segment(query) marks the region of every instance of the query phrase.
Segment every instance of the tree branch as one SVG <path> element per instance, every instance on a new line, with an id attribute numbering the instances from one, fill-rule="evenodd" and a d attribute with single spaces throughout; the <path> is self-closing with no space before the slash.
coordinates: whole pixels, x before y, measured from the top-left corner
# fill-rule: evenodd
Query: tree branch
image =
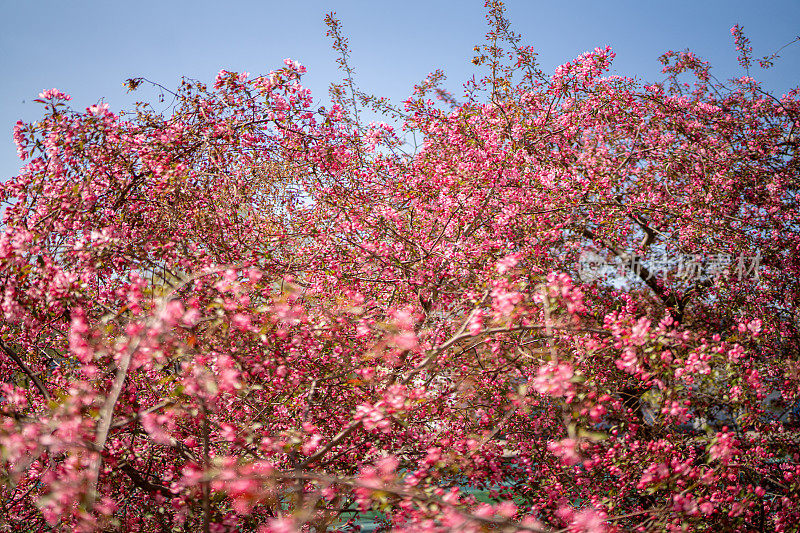
<path id="1" fill-rule="evenodd" d="M 8 355 L 30 379 L 38 390 L 49 403 L 51 397 L 42 381 L 30 369 L 11 347 L 8 346 L 5 342 L 0 339 L 0 349 Z"/>

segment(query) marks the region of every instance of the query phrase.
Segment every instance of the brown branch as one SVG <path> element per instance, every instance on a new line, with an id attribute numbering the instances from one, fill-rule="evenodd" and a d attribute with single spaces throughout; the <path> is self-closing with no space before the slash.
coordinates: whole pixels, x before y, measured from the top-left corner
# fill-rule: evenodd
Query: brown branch
<path id="1" fill-rule="evenodd" d="M 22 360 L 10 346 L 0 339 L 0 349 L 8 355 L 30 379 L 37 389 L 48 402 L 51 400 L 51 397 L 42 381 L 30 369 Z"/>
<path id="2" fill-rule="evenodd" d="M 477 446 L 470 451 L 467 455 L 467 459 L 471 458 L 474 455 L 480 450 L 501 431 L 506 424 L 517 412 L 517 407 L 512 405 L 511 407 L 500 421 L 489 434 L 486 435 Z"/>
<path id="3" fill-rule="evenodd" d="M 121 357 L 112 387 L 99 414 L 99 421 L 94 444 L 97 455 L 93 460 L 88 490 L 86 494 L 87 508 L 92 509 L 97 496 L 97 485 L 102 464 L 102 451 L 105 447 L 109 431 L 111 427 L 114 409 L 121 393 L 125 382 L 132 357 L 138 347 L 141 337 L 131 344 Z"/>
<path id="4" fill-rule="evenodd" d="M 165 496 L 173 497 L 177 497 L 177 494 L 171 491 L 168 487 L 153 483 L 147 480 L 136 470 L 130 464 L 124 464 L 120 466 L 120 470 L 128 476 L 136 487 L 151 493 L 160 493 Z"/>
<path id="5" fill-rule="evenodd" d="M 336 445 L 352 433 L 361 424 L 361 420 L 352 422 L 332 439 L 327 445 L 317 452 L 300 463 L 297 468 L 300 469 L 304 468 L 320 459 Z"/>
<path id="6" fill-rule="evenodd" d="M 137 173 L 139 174 L 134 174 L 129 182 L 123 189 L 119 194 L 112 206 L 112 210 L 117 211 L 127 199 L 129 194 L 133 188 L 141 182 L 141 178 L 146 174 L 142 173 Z"/>
<path id="7" fill-rule="evenodd" d="M 683 302 L 676 296 L 674 292 L 668 292 L 663 285 L 659 285 L 656 278 L 653 275 L 644 265 L 638 264 L 635 272 L 642 280 L 662 301 L 666 307 L 674 309 L 680 318 L 681 318 L 683 313 Z M 582 234 L 588 238 L 600 242 L 616 256 L 624 260 L 629 259 L 629 255 L 615 246 L 611 241 L 605 238 L 599 237 L 590 229 L 584 228 Z M 681 319 L 675 319 L 680 323 Z"/>
<path id="8" fill-rule="evenodd" d="M 142 415 L 151 413 L 169 405 L 173 403 L 173 400 L 165 400 L 158 403 L 149 408 L 140 411 L 132 417 L 122 419 L 116 421 L 111 424 L 111 428 L 114 429 L 125 426 L 139 419 Z"/>
<path id="9" fill-rule="evenodd" d="M 434 350 L 420 363 L 408 372 L 404 378 L 399 381 L 404 385 L 410 382 L 412 378 L 429 366 L 435 358 L 446 350 L 459 342 L 476 336 L 471 333 L 463 331 L 469 323 L 469 319 L 464 322 L 455 335 Z M 516 326 L 489 328 L 480 332 L 479 335 L 488 335 L 526 331 L 532 331 L 547 330 L 547 325 L 521 325 Z M 607 336 L 611 334 L 605 330 L 594 328 L 586 328 L 563 326 L 556 326 L 550 325 L 550 330 L 595 333 Z"/>

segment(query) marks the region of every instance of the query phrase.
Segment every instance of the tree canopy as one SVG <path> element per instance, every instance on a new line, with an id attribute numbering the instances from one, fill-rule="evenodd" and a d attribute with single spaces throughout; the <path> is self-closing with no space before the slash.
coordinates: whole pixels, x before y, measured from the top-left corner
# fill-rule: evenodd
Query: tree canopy
<path id="1" fill-rule="evenodd" d="M 666 80 L 651 84 L 609 74 L 614 52 L 596 48 L 546 75 L 537 65 L 535 52 L 513 33 L 499 2 L 487 3 L 490 31 L 473 60 L 479 72 L 459 99 L 442 90 L 439 71 L 420 83 L 401 107 L 358 91 L 339 22 L 327 19 L 346 79 L 331 89 L 332 106 L 316 109 L 297 61 L 258 78 L 222 70 L 212 86 L 185 79 L 166 112 L 142 103 L 134 112 L 115 114 L 103 103 L 81 111 L 68 107 L 69 95 L 52 88 L 39 96 L 46 112 L 39 122 L 17 125 L 13 136 L 26 167 L 2 186 L 0 413 L 1 530 L 204 531 L 343 531 L 367 514 L 394 531 L 796 531 L 800 520 L 800 332 L 800 180 L 797 139 L 800 93 L 772 96 L 753 78 L 750 46 L 738 26 L 732 31 L 746 75 L 722 84 L 691 51 L 662 55 Z M 363 122 L 367 109 L 386 114 L 388 124 Z M 598 262 L 629 273 L 603 275 Z M 129 89 L 150 82 L 132 78 Z"/>

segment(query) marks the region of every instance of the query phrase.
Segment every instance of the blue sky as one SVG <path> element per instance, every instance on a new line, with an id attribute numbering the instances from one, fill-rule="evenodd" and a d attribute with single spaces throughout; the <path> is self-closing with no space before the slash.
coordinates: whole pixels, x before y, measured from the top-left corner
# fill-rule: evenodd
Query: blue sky
<path id="1" fill-rule="evenodd" d="M 482 0 L 406 0 L 402 2 L 339 0 L 296 2 L 228 0 L 224 3 L 201 0 L 140 0 L 136 2 L 109 0 L 0 0 L 0 180 L 16 174 L 20 166 L 10 135 L 16 120 L 36 121 L 43 109 L 32 101 L 42 89 L 55 87 L 72 95 L 74 108 L 82 109 L 103 99 L 114 112 L 131 108 L 134 99 L 155 96 L 147 93 L 127 94 L 122 85 L 126 78 L 142 76 L 174 88 L 182 75 L 210 82 L 220 69 L 262 74 L 280 66 L 287 56 L 300 61 L 309 69 L 303 81 L 324 104 L 329 83 L 340 79 L 323 20 L 325 13 L 335 10 L 349 38 L 358 85 L 365 91 L 400 101 L 410 94 L 411 86 L 439 67 L 448 75 L 448 88 L 457 93 L 460 83 L 473 74 L 473 45 L 481 43 L 487 30 Z M 662 79 L 657 58 L 664 51 L 689 48 L 713 64 L 712 72 L 722 79 L 740 75 L 729 29 L 735 22 L 743 25 L 758 57 L 769 54 L 800 34 L 800 1 L 688 1 L 608 0 L 604 1 L 510 0 L 505 3 L 514 29 L 539 52 L 540 64 L 548 71 L 594 47 L 610 45 L 617 54 L 614 72 L 651 81 Z M 800 84 L 800 44 L 796 44 L 783 52 L 781 61 L 770 71 L 755 73 L 768 89 L 781 93 Z"/>

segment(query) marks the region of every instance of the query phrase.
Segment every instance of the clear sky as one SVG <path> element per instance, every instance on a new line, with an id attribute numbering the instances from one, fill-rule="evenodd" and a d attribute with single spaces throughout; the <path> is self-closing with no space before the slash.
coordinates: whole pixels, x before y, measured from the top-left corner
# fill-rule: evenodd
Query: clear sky
<path id="1" fill-rule="evenodd" d="M 324 104 L 329 83 L 340 79 L 323 20 L 325 13 L 335 10 L 350 41 L 359 87 L 368 92 L 399 101 L 408 96 L 412 86 L 438 67 L 448 74 L 448 87 L 458 95 L 459 84 L 472 74 L 473 46 L 482 42 L 487 29 L 482 0 L 405 0 L 397 2 L 342 0 L 308 0 L 301 2 L 262 0 L 127 0 L 0 0 L 0 180 L 16 174 L 20 166 L 10 135 L 16 120 L 34 121 L 42 114 L 41 105 L 30 102 L 44 89 L 54 87 L 73 95 L 72 105 L 80 110 L 103 99 L 115 111 L 129 109 L 134 99 L 153 96 L 139 92 L 127 95 L 122 85 L 126 78 L 142 76 L 174 88 L 182 75 L 210 82 L 220 69 L 263 74 L 281 66 L 284 58 L 300 60 L 309 70 L 303 81 Z M 657 58 L 663 51 L 689 48 L 713 64 L 712 73 L 723 79 L 741 75 L 729 30 L 736 23 L 743 25 L 758 57 L 770 54 L 800 34 L 800 1 L 796 0 L 687 0 L 671 1 L 639 0 L 507 0 L 506 5 L 513 28 L 538 50 L 541 65 L 548 71 L 597 46 L 611 45 L 616 53 L 615 73 L 653 81 L 662 79 Z M 796 44 L 784 51 L 775 68 L 765 72 L 755 68 L 755 75 L 768 89 L 781 93 L 800 84 L 800 45 Z"/>

